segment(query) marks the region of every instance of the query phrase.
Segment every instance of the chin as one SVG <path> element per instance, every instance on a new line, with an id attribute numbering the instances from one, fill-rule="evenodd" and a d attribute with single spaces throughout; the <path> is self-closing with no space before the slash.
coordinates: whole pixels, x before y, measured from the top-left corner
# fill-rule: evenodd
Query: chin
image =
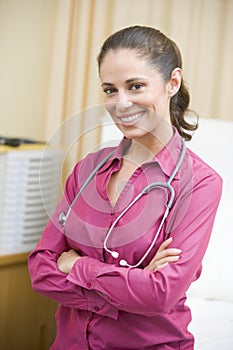
<path id="1" fill-rule="evenodd" d="M 122 130 L 121 128 L 121 131 L 124 135 L 126 138 L 134 140 L 135 138 L 135 140 L 142 139 L 148 135 L 148 133 L 146 133 L 141 130 L 124 130 L 126 129 Z"/>

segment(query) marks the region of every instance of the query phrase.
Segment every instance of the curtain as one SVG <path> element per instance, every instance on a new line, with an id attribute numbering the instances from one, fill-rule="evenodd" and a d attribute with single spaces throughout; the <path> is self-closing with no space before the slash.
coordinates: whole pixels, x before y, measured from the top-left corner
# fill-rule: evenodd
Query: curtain
<path id="1" fill-rule="evenodd" d="M 47 110 L 47 138 L 56 138 L 68 145 L 69 153 L 67 165 L 68 172 L 73 164 L 84 155 L 97 147 L 100 139 L 101 129 L 101 119 L 104 113 L 102 95 L 98 76 L 96 58 L 100 48 L 106 37 L 116 30 L 126 26 L 137 24 L 153 26 L 159 29 L 175 41 L 181 49 L 184 66 L 184 78 L 189 88 L 191 96 L 191 107 L 202 117 L 228 119 L 233 119 L 231 107 L 233 72 L 232 68 L 233 56 L 233 0 L 143 0 L 71 0 L 57 0 L 56 24 L 54 35 L 53 57 L 51 62 L 50 81 Z"/>

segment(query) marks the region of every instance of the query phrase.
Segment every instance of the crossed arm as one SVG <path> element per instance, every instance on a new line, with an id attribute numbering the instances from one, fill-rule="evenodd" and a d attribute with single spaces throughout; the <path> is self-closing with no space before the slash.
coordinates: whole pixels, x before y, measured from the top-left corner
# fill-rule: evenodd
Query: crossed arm
<path id="1" fill-rule="evenodd" d="M 145 270 L 157 271 L 169 264 L 178 260 L 180 256 L 181 252 L 181 250 L 176 248 L 168 248 L 172 241 L 172 237 L 163 242 L 159 248 L 155 255 L 148 265 L 145 268 Z M 76 261 L 82 258 L 75 250 L 72 249 L 70 250 L 62 253 L 59 257 L 57 261 L 57 266 L 60 271 L 67 274 L 71 271 Z"/>
<path id="2" fill-rule="evenodd" d="M 175 305 L 181 296 L 183 296 L 192 281 L 200 276 L 201 262 L 207 247 L 220 196 L 220 180 L 214 176 L 207 176 L 193 187 L 192 200 L 189 206 L 188 215 L 184 217 L 172 232 L 173 238 L 168 239 L 162 243 L 152 260 L 143 270 L 138 268 L 134 269 L 107 264 L 87 256 L 80 256 L 75 250 L 70 250 L 65 241 L 64 236 L 51 222 L 43 234 L 41 240 L 29 257 L 29 267 L 33 288 L 38 292 L 57 301 L 65 306 L 77 308 L 81 310 L 87 310 L 102 314 L 109 317 L 117 318 L 118 310 L 147 315 L 153 315 L 165 312 Z M 179 210 L 187 212 L 185 201 L 179 205 Z M 60 207 L 56 210 L 60 213 L 65 209 Z M 169 248 L 172 242 L 174 247 L 178 247 L 182 249 Z M 118 290 L 124 291 L 120 296 Z"/>

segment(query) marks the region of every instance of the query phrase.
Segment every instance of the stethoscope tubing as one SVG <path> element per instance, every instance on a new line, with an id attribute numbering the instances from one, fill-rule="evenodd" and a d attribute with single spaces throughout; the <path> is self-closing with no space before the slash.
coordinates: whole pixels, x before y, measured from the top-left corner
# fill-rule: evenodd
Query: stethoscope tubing
<path id="1" fill-rule="evenodd" d="M 181 153 L 177 163 L 172 173 L 167 182 L 154 182 L 145 187 L 129 204 L 122 212 L 114 221 L 108 230 L 103 243 L 103 248 L 115 258 L 118 258 L 119 254 L 118 252 L 110 250 L 107 246 L 107 243 L 112 232 L 118 222 L 133 205 L 144 195 L 153 189 L 158 188 L 166 188 L 169 190 L 170 194 L 169 200 L 166 206 L 166 209 L 155 236 L 152 242 L 146 252 L 137 264 L 133 265 L 128 264 L 126 260 L 122 259 L 120 261 L 120 265 L 133 268 L 138 267 L 143 262 L 150 252 L 155 244 L 165 221 L 173 204 L 175 196 L 175 191 L 171 184 L 175 176 L 179 170 L 182 163 L 184 159 L 186 151 L 186 146 L 184 141 L 181 137 L 182 147 Z M 68 219 L 72 209 L 77 200 L 81 194 L 94 177 L 99 169 L 110 159 L 114 151 L 113 151 L 105 157 L 96 167 L 91 173 L 81 187 L 79 191 L 70 205 L 68 209 L 66 215 L 63 211 L 59 217 L 59 223 L 63 226 L 65 231 L 65 225 Z"/>
<path id="2" fill-rule="evenodd" d="M 129 204 L 114 221 L 108 230 L 103 245 L 104 245 L 104 249 L 110 252 L 107 247 L 107 242 L 113 230 L 118 222 L 133 205 L 144 195 L 150 191 L 154 188 L 169 188 L 170 192 L 170 199 L 167 205 L 167 209 L 168 207 L 169 209 L 173 202 L 175 193 L 173 188 L 170 184 L 161 182 L 154 182 L 156 183 L 152 183 L 143 189 Z"/>
<path id="3" fill-rule="evenodd" d="M 94 177 L 99 169 L 108 161 L 114 152 L 113 150 L 112 152 L 105 157 L 96 167 L 91 173 L 86 180 L 73 200 L 68 209 L 66 215 L 63 211 L 59 216 L 59 223 L 63 226 L 65 226 L 67 220 L 74 205 L 81 194 Z"/>

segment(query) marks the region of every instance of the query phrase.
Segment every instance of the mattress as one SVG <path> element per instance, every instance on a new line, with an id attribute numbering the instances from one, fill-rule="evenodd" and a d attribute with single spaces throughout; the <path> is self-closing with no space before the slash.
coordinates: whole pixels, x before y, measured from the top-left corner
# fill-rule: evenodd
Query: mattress
<path id="1" fill-rule="evenodd" d="M 188 299 L 187 303 L 191 309 L 193 318 L 191 323 L 189 329 L 195 338 L 195 350 L 233 350 L 233 302 L 227 302 L 218 300 L 204 299 L 197 297 L 192 297 Z"/>

